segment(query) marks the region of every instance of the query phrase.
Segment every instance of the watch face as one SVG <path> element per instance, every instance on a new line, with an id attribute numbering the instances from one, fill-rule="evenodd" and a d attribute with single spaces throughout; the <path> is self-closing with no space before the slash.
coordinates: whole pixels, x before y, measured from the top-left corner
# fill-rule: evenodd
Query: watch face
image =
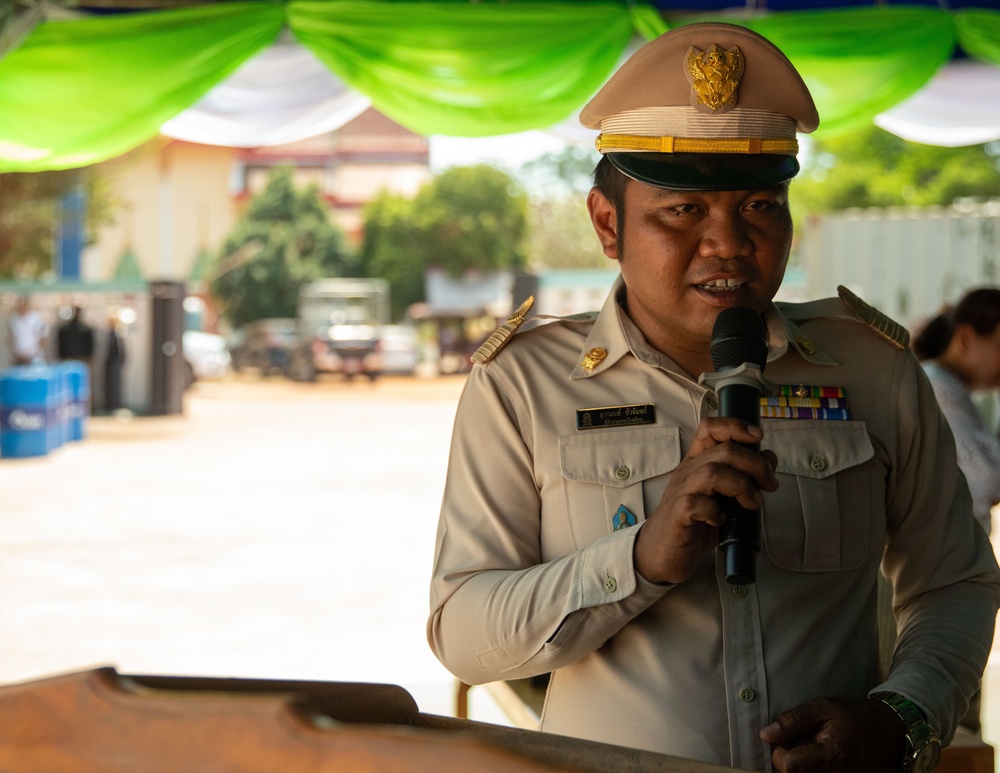
<path id="1" fill-rule="evenodd" d="M 940 754 L 940 747 L 939 743 L 935 741 L 931 741 L 918 750 L 914 758 L 913 764 L 910 770 L 914 773 L 931 773 L 939 760 Z"/>

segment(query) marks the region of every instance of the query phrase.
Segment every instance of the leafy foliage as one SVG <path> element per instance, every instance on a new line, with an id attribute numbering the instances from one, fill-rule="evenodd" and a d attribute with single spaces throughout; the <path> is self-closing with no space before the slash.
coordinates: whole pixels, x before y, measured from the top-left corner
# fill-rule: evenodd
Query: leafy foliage
<path id="1" fill-rule="evenodd" d="M 791 186 L 795 208 L 808 212 L 836 211 L 854 207 L 875 207 L 949 205 L 961 198 L 987 198 L 1000 196 L 1000 145 L 994 144 L 952 148 L 925 145 L 904 140 L 873 126 L 860 132 L 816 142 L 802 173 Z"/>
<path id="2" fill-rule="evenodd" d="M 299 285 L 321 277 L 354 275 L 357 267 L 347 249 L 343 233 L 330 219 L 328 209 L 315 185 L 303 189 L 295 188 L 292 168 L 282 167 L 274 170 L 264 191 L 254 197 L 217 254 L 210 276 L 210 288 L 223 316 L 235 327 L 263 317 L 295 317 Z"/>
<path id="3" fill-rule="evenodd" d="M 78 186 L 82 186 L 87 202 L 85 229 L 85 241 L 90 244 L 101 226 L 113 221 L 112 213 L 115 204 L 109 181 L 93 168 L 78 170 L 0 174 L 0 277 L 25 279 L 40 277 L 52 269 L 54 239 L 60 220 L 60 199 Z"/>
<path id="4" fill-rule="evenodd" d="M 424 298 L 424 272 L 427 267 L 439 267 L 456 276 L 470 270 L 491 271 L 520 268 L 526 264 L 524 245 L 528 226 L 528 196 L 508 173 L 487 165 L 449 168 L 424 185 L 412 200 L 383 191 L 364 210 L 364 237 L 359 259 L 363 275 L 388 279 L 392 287 L 393 314 L 400 317 L 408 306 Z"/>

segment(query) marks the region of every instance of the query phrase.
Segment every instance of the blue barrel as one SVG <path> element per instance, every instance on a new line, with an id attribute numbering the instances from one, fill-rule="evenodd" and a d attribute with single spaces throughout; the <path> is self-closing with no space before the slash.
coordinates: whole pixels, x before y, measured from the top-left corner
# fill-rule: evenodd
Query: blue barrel
<path id="1" fill-rule="evenodd" d="M 57 376 L 51 367 L 43 365 L 29 365 L 10 368 L 0 373 L 0 457 L 17 458 L 43 456 L 61 443 L 61 430 L 59 426 L 59 412 L 62 390 Z"/>
<path id="2" fill-rule="evenodd" d="M 88 366 L 84 363 L 73 360 L 61 362 L 57 367 L 65 374 L 68 386 L 68 392 L 65 406 L 66 418 L 66 427 L 69 441 L 78 441 L 84 439 L 86 435 L 86 423 L 90 413 L 90 376 Z"/>

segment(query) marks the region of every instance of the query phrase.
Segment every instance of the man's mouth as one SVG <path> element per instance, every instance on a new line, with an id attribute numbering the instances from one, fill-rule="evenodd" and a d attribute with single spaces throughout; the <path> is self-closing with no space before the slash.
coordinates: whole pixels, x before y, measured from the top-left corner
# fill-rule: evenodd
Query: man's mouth
<path id="1" fill-rule="evenodd" d="M 732 278 L 722 278 L 695 285 L 700 289 L 712 292 L 730 292 L 739 290 L 747 283 L 743 280 Z"/>

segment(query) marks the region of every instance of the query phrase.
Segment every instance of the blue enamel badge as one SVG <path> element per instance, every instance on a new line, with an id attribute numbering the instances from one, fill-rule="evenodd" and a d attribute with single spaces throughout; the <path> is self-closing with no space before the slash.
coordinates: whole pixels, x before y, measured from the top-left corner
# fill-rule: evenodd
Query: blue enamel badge
<path id="1" fill-rule="evenodd" d="M 612 517 L 614 531 L 618 531 L 635 525 L 637 521 L 636 516 L 622 503 Z"/>

